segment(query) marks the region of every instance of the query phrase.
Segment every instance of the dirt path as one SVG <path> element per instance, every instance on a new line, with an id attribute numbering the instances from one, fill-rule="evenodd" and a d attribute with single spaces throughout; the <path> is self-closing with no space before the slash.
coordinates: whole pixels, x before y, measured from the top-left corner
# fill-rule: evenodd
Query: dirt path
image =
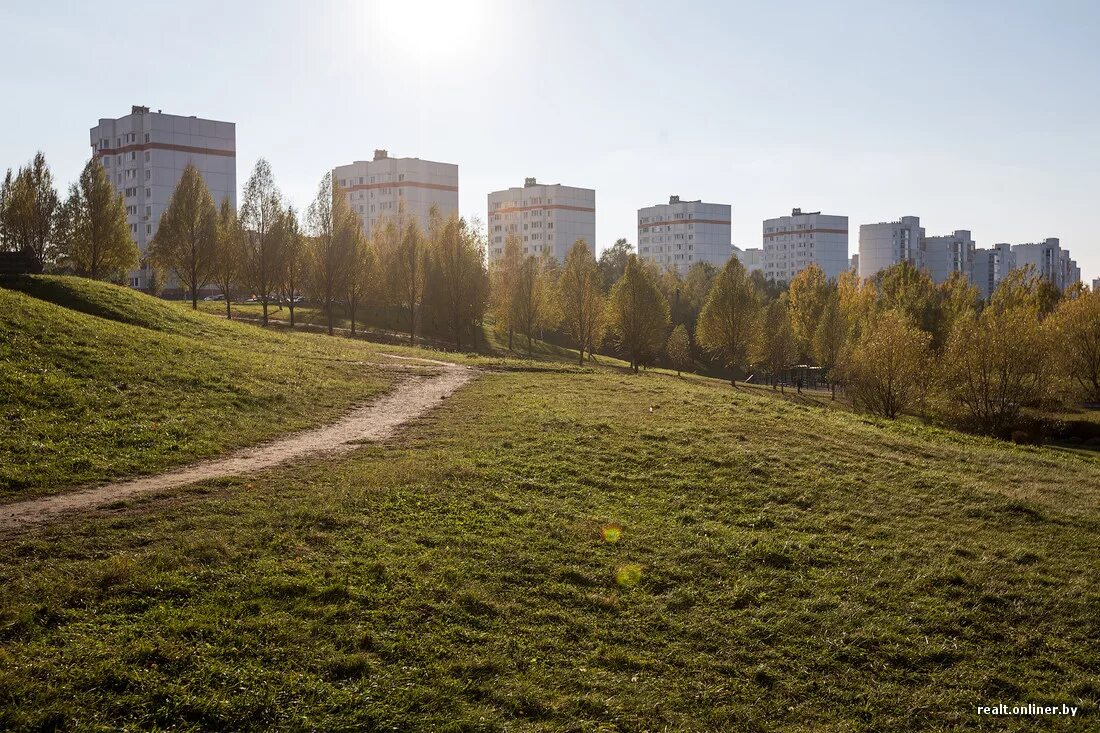
<path id="1" fill-rule="evenodd" d="M 220 459 L 212 459 L 157 475 L 110 483 L 64 494 L 0 505 L 0 535 L 58 519 L 63 514 L 89 510 L 136 496 L 171 489 L 209 479 L 239 475 L 269 468 L 299 457 L 321 453 L 342 453 L 353 449 L 357 443 L 381 440 L 393 435 L 400 426 L 427 412 L 475 376 L 476 371 L 469 367 L 425 359 L 416 359 L 387 354 L 383 356 L 405 362 L 384 365 L 396 371 L 407 372 L 391 391 L 371 402 L 355 409 L 337 422 L 234 453 Z M 432 369 L 434 373 L 424 375 L 424 369 Z"/>

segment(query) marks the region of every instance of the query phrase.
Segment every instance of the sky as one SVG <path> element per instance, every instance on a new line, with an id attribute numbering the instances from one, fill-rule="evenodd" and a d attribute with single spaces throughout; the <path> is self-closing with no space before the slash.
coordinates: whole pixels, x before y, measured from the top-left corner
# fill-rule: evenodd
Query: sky
<path id="1" fill-rule="evenodd" d="M 236 123 L 238 188 L 260 156 L 268 159 L 287 200 L 304 209 L 331 167 L 371 157 L 374 150 L 459 164 L 461 214 L 485 219 L 487 192 L 522 184 L 524 177 L 596 189 L 598 251 L 622 237 L 636 243 L 636 209 L 667 201 L 669 195 L 733 205 L 732 241 L 740 247 L 761 247 L 761 221 L 799 208 L 849 216 L 850 252 L 858 251 L 858 225 L 917 215 L 930 236 L 968 228 L 980 247 L 1058 237 L 1080 264 L 1084 280 L 1100 276 L 1100 54 L 1100 3 L 1090 0 L 922 2 L 620 2 L 465 0 L 153 2 L 130 6 L 0 0 L 4 60 L 0 65 L 0 169 L 20 166 L 42 149 L 62 188 L 75 178 L 90 153 L 89 130 L 102 117 L 123 117 L 133 104 Z"/>

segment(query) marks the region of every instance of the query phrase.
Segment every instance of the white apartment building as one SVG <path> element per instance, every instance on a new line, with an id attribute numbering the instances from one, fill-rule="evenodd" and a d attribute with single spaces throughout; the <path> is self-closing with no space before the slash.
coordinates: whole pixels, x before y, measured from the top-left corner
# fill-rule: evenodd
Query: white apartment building
<path id="1" fill-rule="evenodd" d="M 858 273 L 861 279 L 869 279 L 882 270 L 904 260 L 920 268 L 924 267 L 921 245 L 926 232 L 920 225 L 919 217 L 905 216 L 896 221 L 861 225 L 859 234 Z"/>
<path id="2" fill-rule="evenodd" d="M 763 271 L 764 267 L 764 250 L 761 248 L 747 248 L 743 250 L 734 245 L 734 255 L 738 258 L 748 274 L 758 271 Z"/>
<path id="3" fill-rule="evenodd" d="M 522 187 L 515 187 L 489 193 L 487 222 L 489 242 L 489 261 L 493 262 L 502 257 L 507 236 L 514 233 L 519 241 L 521 254 L 553 257 L 563 263 L 568 251 L 578 239 L 583 239 L 591 251 L 595 254 L 595 190 L 555 184 L 539 184 L 534 177 L 528 177 Z"/>
<path id="4" fill-rule="evenodd" d="M 957 230 L 951 235 L 925 237 L 922 248 L 924 266 L 935 283 L 940 284 L 948 280 L 953 272 L 958 272 L 971 279 L 976 247 L 969 230 Z"/>
<path id="5" fill-rule="evenodd" d="M 1022 268 L 1031 265 L 1038 274 L 1052 283 L 1060 290 L 1080 281 L 1080 269 L 1067 250 L 1061 249 L 1059 238 L 1048 238 L 1041 242 L 1012 245 L 1011 249 L 1015 258 L 1015 267 Z"/>
<path id="6" fill-rule="evenodd" d="M 416 220 L 422 229 L 427 231 L 433 206 L 444 219 L 459 210 L 458 166 L 454 164 L 422 160 L 418 158 L 391 158 L 387 150 L 377 149 L 371 161 L 356 161 L 350 164 L 336 167 L 333 171 L 334 179 L 344 193 L 351 209 L 359 216 L 364 234 L 369 237 L 376 222 L 381 218 L 396 219 L 401 211 L 408 217 Z"/>
<path id="7" fill-rule="evenodd" d="M 975 250 L 972 266 L 971 281 L 978 289 L 983 299 L 988 299 L 1001 281 L 1011 270 L 1015 269 L 1015 257 L 1010 244 L 1001 243 L 989 248 Z"/>
<path id="8" fill-rule="evenodd" d="M 656 264 L 661 269 L 674 268 L 684 277 L 695 263 L 706 262 L 720 269 L 735 252 L 731 242 L 731 205 L 706 203 L 700 200 L 682 201 L 679 196 L 672 195 L 668 203 L 642 208 L 637 211 L 638 253 L 640 259 Z"/>
<path id="9" fill-rule="evenodd" d="M 835 279 L 849 267 L 848 240 L 848 216 L 825 215 L 820 212 L 804 212 L 799 208 L 794 208 L 789 216 L 784 216 L 763 221 L 764 274 L 767 279 L 779 282 L 789 282 L 801 271 L 812 264 L 817 264 L 828 279 Z"/>
<path id="10" fill-rule="evenodd" d="M 1100 277 L 1092 279 L 1091 291 L 1095 293 L 1100 291 Z"/>
<path id="11" fill-rule="evenodd" d="M 199 170 L 217 206 L 226 197 L 236 206 L 235 123 L 149 111 L 148 107 L 133 106 L 130 114 L 119 118 L 102 118 L 89 132 L 94 156 L 98 156 L 115 187 L 123 194 L 130 231 L 143 256 L 155 234 L 161 215 L 166 208 L 185 167 L 190 163 Z M 128 274 L 130 287 L 143 288 L 148 286 L 149 271 L 143 267 Z"/>

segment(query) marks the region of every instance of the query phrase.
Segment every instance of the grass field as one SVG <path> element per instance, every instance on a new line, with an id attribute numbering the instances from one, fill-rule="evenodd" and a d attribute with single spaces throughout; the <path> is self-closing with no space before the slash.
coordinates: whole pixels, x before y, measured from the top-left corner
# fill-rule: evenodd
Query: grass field
<path id="1" fill-rule="evenodd" d="M 181 304 L 163 302 L 113 286 L 77 278 L 35 277 L 6 281 L 0 289 L 0 471 L 0 501 L 59 491 L 89 481 L 153 471 L 327 421 L 357 403 L 388 388 L 389 375 L 368 365 L 377 351 L 367 343 L 272 332 L 191 312 Z"/>
<path id="2" fill-rule="evenodd" d="M 696 379 L 608 371 L 507 371 L 505 364 L 479 378 L 395 440 L 363 448 L 338 462 L 309 462 L 238 480 L 215 482 L 131 506 L 130 512 L 71 521 L 0 543 L 0 729 L 412 730 L 653 731 L 1095 730 L 1100 687 L 1096 640 L 1100 635 L 1100 460 L 1093 456 L 1002 443 L 908 423 L 888 423 Z M 974 706 L 1000 703 L 1076 704 L 1079 718 L 978 718 Z"/>

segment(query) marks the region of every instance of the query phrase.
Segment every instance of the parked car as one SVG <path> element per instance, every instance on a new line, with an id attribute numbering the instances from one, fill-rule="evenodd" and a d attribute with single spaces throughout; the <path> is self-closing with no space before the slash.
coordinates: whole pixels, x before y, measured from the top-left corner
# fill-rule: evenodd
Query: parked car
<path id="1" fill-rule="evenodd" d="M 203 298 L 204 302 L 209 302 L 224 301 L 225 298 L 224 295 L 219 294 L 215 295 L 208 296 Z"/>

